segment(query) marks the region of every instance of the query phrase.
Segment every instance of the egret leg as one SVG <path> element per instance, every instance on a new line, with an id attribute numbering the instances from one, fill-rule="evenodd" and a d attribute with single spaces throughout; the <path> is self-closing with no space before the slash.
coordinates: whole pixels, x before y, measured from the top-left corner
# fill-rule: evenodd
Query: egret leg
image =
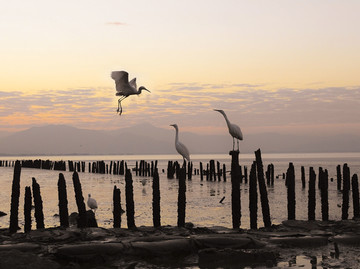
<path id="1" fill-rule="evenodd" d="M 122 110 L 121 101 L 125 99 L 127 96 L 124 96 L 118 99 L 118 106 L 117 113 L 118 111 L 120 116 L 122 114 Z"/>
<path id="2" fill-rule="evenodd" d="M 235 149 L 235 138 L 233 136 L 233 152 Z"/>

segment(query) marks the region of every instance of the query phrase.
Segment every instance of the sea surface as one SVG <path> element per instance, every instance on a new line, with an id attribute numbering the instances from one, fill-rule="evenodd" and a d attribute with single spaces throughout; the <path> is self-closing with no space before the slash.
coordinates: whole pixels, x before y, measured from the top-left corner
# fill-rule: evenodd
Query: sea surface
<path id="1" fill-rule="evenodd" d="M 144 160 L 149 162 L 157 160 L 160 178 L 161 212 L 161 224 L 177 226 L 177 213 L 178 179 L 167 179 L 167 165 L 169 160 L 182 162 L 180 155 L 88 155 L 84 156 L 0 156 L 0 160 L 32 160 L 39 159 L 56 161 L 61 160 L 86 161 L 86 172 L 78 172 L 85 202 L 89 193 L 98 201 L 96 216 L 99 227 L 109 228 L 113 226 L 112 201 L 114 184 L 121 190 L 121 204 L 125 210 L 125 187 L 124 176 L 108 174 L 94 174 L 88 172 L 88 162 L 103 160 L 108 164 L 112 161 L 126 161 L 128 168 L 134 168 L 137 161 Z M 307 220 L 308 183 L 309 167 L 313 167 L 317 175 L 319 167 L 329 170 L 329 217 L 332 221 L 341 219 L 342 193 L 336 190 L 336 166 L 347 163 L 350 168 L 351 177 L 355 173 L 360 176 L 360 153 L 331 153 L 269 154 L 263 153 L 262 158 L 265 171 L 269 163 L 274 164 L 275 178 L 274 186 L 267 186 L 270 208 L 271 219 L 273 224 L 278 224 L 287 219 L 287 196 L 285 184 L 282 174 L 286 172 L 290 161 L 295 165 L 296 185 L 296 220 Z M 190 222 L 199 227 L 222 226 L 232 228 L 231 211 L 231 190 L 230 173 L 227 173 L 227 182 L 219 181 L 200 181 L 200 175 L 193 175 L 192 180 L 187 180 L 186 201 L 186 222 Z M 59 227 L 57 183 L 60 171 L 22 168 L 20 181 L 21 189 L 19 211 L 19 226 L 23 229 L 24 219 L 23 211 L 25 186 L 31 186 L 33 176 L 40 185 L 44 211 L 45 227 Z M 135 226 L 152 226 L 152 178 L 136 176 L 132 171 L 133 181 L 135 209 Z M 11 192 L 14 167 L 0 167 L 0 210 L 9 215 L 0 217 L 0 228 L 9 227 Z M 231 156 L 227 154 L 191 155 L 194 168 L 198 169 L 201 161 L 206 169 L 206 163 L 214 160 L 226 165 L 226 170 L 230 170 Z M 241 188 L 241 228 L 250 228 L 248 184 L 242 183 Z M 72 172 L 67 171 L 62 172 L 66 178 L 69 213 L 77 211 L 72 180 Z M 239 161 L 240 165 L 247 166 L 249 174 L 251 165 L 255 158 L 255 154 L 240 154 Z M 317 189 L 316 219 L 321 219 L 320 193 Z M 305 166 L 306 182 L 306 189 L 301 188 L 301 166 Z M 258 194 L 258 227 L 263 227 L 260 199 Z M 350 191 L 350 201 L 349 218 L 353 217 L 352 204 L 352 197 Z M 126 214 L 122 214 L 122 227 L 126 228 Z M 33 218 L 33 229 L 35 229 L 35 219 Z M 219 201 L 224 197 L 223 202 Z"/>

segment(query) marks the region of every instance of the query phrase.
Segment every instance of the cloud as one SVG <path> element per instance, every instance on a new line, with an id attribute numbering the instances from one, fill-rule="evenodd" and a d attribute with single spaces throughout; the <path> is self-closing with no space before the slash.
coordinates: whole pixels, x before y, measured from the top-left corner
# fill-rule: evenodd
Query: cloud
<path id="1" fill-rule="evenodd" d="M 351 132 L 360 131 L 359 114 L 358 109 L 360 105 L 360 87 L 346 87 L 311 89 L 289 89 L 267 90 L 265 85 L 229 84 L 173 83 L 158 88 L 149 94 L 143 94 L 129 97 L 122 102 L 123 108 L 123 113 L 121 117 L 116 114 L 117 104 L 117 98 L 111 92 L 109 88 L 91 88 L 71 89 L 54 92 L 49 90 L 35 93 L 18 92 L 0 92 L 0 128 L 22 128 L 40 125 L 58 123 L 67 124 L 86 129 L 114 129 L 124 127 L 143 122 L 148 122 L 156 126 L 167 126 L 172 123 L 177 123 L 187 130 L 211 130 L 215 132 L 222 129 L 225 123 L 222 117 L 214 112 L 214 108 L 225 110 L 231 121 L 240 125 L 247 132 L 270 131 L 304 132 L 323 131 L 318 126 L 328 126 L 331 130 L 340 132 L 341 126 L 346 126 L 347 130 Z"/>
<path id="2" fill-rule="evenodd" d="M 122 22 L 107 22 L 106 25 L 119 26 L 127 26 L 127 24 Z"/>

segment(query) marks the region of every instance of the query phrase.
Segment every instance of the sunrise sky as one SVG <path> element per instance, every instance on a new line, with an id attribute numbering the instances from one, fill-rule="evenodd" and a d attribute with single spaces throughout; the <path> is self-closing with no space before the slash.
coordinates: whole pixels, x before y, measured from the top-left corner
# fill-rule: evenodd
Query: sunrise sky
<path id="1" fill-rule="evenodd" d="M 1 2 L 0 11 L 0 131 L 16 131 L 48 124 L 65 124 L 88 129 L 115 129 L 147 122 L 159 127 L 170 128 L 169 124 L 176 123 L 184 130 L 200 133 L 218 134 L 224 131 L 225 123 L 222 117 L 214 108 L 225 110 L 231 121 L 241 126 L 244 134 L 265 132 L 300 133 L 306 134 L 339 133 L 359 134 L 360 127 L 360 0 L 339 1 L 331 0 L 302 1 L 282 0 L 233 0 L 213 1 L 209 0 L 157 1 L 135 0 L 131 1 L 95 0 L 58 1 L 46 0 L 13 0 Z M 121 117 L 116 114 L 117 102 L 114 83 L 109 74 L 115 70 L 127 70 L 130 78 L 137 77 L 138 86 L 144 85 L 152 92 L 130 97 L 123 102 L 123 113 Z"/>

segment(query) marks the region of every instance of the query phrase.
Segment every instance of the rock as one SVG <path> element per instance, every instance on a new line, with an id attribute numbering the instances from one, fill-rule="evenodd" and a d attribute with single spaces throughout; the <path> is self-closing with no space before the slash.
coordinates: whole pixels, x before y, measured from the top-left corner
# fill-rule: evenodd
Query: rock
<path id="1" fill-rule="evenodd" d="M 247 265 L 253 266 L 262 264 L 267 266 L 271 265 L 272 266 L 276 264 L 279 254 L 271 251 L 257 250 L 246 250 L 222 249 L 208 248 L 199 251 L 199 264 L 200 268 L 205 268 L 209 267 L 214 268 L 221 267 L 234 266 L 241 267 Z"/>
<path id="2" fill-rule="evenodd" d="M 23 252 L 14 249 L 9 251 L 0 251 L 0 268 L 26 269 L 46 269 L 50 268 L 55 269 L 62 268 L 59 264 L 51 260 L 44 257 L 39 257 L 38 255 L 31 253 L 27 253 Z"/>
<path id="3" fill-rule="evenodd" d="M 302 236 L 300 237 L 273 237 L 269 238 L 269 242 L 275 244 L 282 245 L 282 246 L 303 247 L 317 247 L 324 246 L 328 244 L 328 238 L 323 236 Z"/>

